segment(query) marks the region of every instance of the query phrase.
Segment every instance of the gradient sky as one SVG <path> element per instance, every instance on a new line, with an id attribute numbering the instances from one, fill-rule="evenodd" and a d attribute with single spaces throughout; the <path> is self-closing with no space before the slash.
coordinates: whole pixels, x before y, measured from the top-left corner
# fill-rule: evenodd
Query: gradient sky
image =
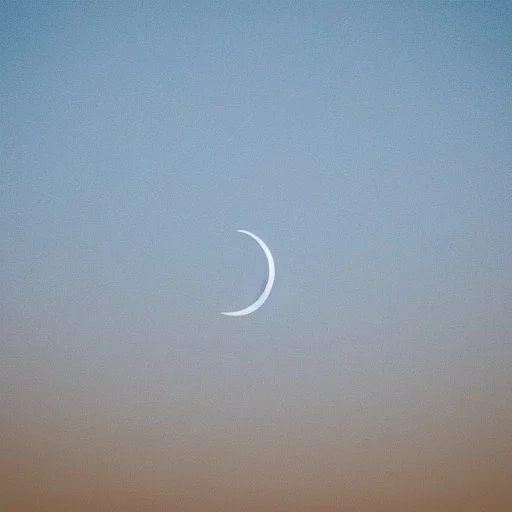
<path id="1" fill-rule="evenodd" d="M 7 1 L 0 10 L 1 73 L 0 276 L 0 506 L 15 511 L 312 511 L 507 510 L 512 503 L 512 8 L 510 2 L 35 2 Z M 276 260 L 276 282 L 270 298 L 256 314 L 241 318 L 224 317 L 219 312 L 246 307 L 255 297 L 267 272 L 262 251 L 236 229 L 252 230 L 268 244 Z"/>

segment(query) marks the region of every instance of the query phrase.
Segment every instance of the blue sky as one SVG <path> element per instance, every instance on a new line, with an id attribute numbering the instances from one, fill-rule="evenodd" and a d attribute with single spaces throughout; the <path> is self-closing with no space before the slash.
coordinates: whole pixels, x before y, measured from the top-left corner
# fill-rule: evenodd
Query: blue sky
<path id="1" fill-rule="evenodd" d="M 385 411 L 404 406 L 401 417 L 420 414 L 401 404 L 463 394 L 478 381 L 493 396 L 510 382 L 512 315 L 511 7 L 507 2 L 387 3 L 342 2 L 84 3 L 7 2 L 0 24 L 2 75 L 0 269 L 2 341 L 0 382 L 15 404 L 35 392 L 65 416 L 80 401 L 77 389 L 86 389 L 91 412 L 101 400 L 150 425 L 141 404 L 158 402 L 153 413 L 162 429 L 167 415 L 184 418 L 205 410 L 204 429 L 224 448 L 223 432 L 235 427 L 242 443 L 245 423 L 289 409 L 292 417 L 307 417 L 327 435 L 328 450 L 336 452 L 336 429 L 342 417 L 373 432 L 376 410 L 393 423 Z M 276 261 L 276 285 L 266 304 L 251 317 L 229 318 L 219 312 L 245 307 L 255 296 L 266 273 L 263 255 L 238 229 L 252 230 L 270 246 Z M 278 417 L 265 435 L 280 447 L 278 434 L 288 420 Z M 343 435 L 343 445 L 358 447 L 348 430 Z M 62 389 L 60 406 L 51 390 Z M 17 415 L 29 407 L 12 405 Z M 108 411 L 102 427 L 112 424 Z"/>

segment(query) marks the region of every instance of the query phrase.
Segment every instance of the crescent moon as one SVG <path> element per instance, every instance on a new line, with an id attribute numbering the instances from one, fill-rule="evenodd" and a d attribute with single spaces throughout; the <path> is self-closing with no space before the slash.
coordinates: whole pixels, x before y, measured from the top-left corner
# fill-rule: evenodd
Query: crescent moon
<path id="1" fill-rule="evenodd" d="M 275 266 L 273 257 L 269 248 L 257 235 L 245 230 L 238 230 L 239 233 L 242 233 L 247 235 L 254 239 L 260 246 L 265 254 L 268 264 L 268 280 L 262 293 L 258 299 L 251 305 L 241 310 L 229 312 L 223 312 L 222 315 L 233 316 L 244 316 L 252 313 L 259 309 L 265 302 L 269 296 L 273 286 L 275 278 Z"/>

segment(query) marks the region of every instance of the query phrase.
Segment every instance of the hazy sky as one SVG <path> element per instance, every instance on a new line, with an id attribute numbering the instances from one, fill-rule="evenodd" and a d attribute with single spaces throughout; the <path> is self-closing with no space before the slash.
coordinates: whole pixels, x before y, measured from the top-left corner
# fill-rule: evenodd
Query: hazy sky
<path id="1" fill-rule="evenodd" d="M 381 510 L 505 510 L 512 501 L 512 369 L 512 8 L 510 2 L 7 2 L 1 6 L 0 333 L 0 473 L 5 503 L 14 510 L 129 510 L 246 511 Z M 268 301 L 253 315 L 239 319 L 220 315 L 253 302 L 266 275 L 265 257 L 256 243 L 236 230 L 249 229 L 268 243 L 276 262 L 276 283 Z"/>

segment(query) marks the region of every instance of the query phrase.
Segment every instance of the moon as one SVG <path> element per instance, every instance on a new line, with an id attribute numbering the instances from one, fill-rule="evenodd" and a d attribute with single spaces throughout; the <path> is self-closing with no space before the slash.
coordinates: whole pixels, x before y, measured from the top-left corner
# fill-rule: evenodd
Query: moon
<path id="1" fill-rule="evenodd" d="M 252 313 L 259 309 L 265 302 L 269 296 L 273 286 L 275 278 L 275 266 L 273 257 L 271 252 L 267 245 L 256 235 L 246 230 L 238 230 L 239 233 L 242 233 L 247 235 L 254 239 L 260 246 L 265 254 L 268 264 L 268 280 L 262 293 L 257 300 L 246 308 L 236 311 L 222 313 L 223 315 L 236 317 L 240 316 L 244 316 Z"/>

